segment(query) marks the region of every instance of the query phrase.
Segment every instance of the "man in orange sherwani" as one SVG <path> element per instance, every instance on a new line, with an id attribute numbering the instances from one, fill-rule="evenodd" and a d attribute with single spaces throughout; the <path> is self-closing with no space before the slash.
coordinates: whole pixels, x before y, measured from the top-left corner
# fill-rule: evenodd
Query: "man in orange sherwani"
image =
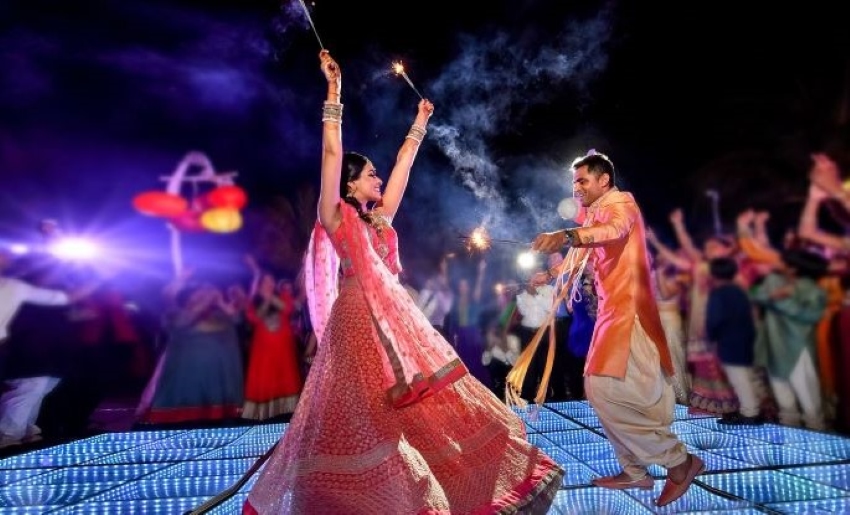
<path id="1" fill-rule="evenodd" d="M 668 469 L 667 480 L 655 505 L 664 506 L 674 501 L 685 493 L 696 476 L 704 470 L 704 462 L 698 457 L 688 453 L 685 447 L 671 431 L 676 396 L 668 378 L 674 371 L 651 286 L 649 261 L 642 215 L 632 195 L 614 187 L 614 166 L 607 156 L 592 151 L 572 163 L 574 195 L 583 205 L 580 215 L 582 227 L 537 235 L 532 249 L 546 253 L 559 251 L 567 245 L 576 258 L 589 251 L 588 262 L 594 269 L 598 299 L 598 315 L 584 372 L 586 397 L 596 412 L 623 469 L 618 475 L 594 479 L 594 485 L 612 489 L 640 488 L 651 489 L 655 482 L 647 472 L 647 465 L 657 464 Z"/>

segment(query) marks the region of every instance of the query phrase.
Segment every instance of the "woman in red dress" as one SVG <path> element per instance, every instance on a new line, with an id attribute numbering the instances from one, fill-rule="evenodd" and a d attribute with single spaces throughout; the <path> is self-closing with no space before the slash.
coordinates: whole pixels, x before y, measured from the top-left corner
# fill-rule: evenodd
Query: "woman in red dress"
<path id="1" fill-rule="evenodd" d="M 242 417 L 249 419 L 262 420 L 294 412 L 302 387 L 302 380 L 298 358 L 298 347 L 291 320 L 296 307 L 291 283 L 284 283 L 279 294 L 275 295 L 275 278 L 270 274 L 263 274 L 254 297 L 246 310 L 246 317 L 252 329 L 245 389 L 245 400 Z"/>

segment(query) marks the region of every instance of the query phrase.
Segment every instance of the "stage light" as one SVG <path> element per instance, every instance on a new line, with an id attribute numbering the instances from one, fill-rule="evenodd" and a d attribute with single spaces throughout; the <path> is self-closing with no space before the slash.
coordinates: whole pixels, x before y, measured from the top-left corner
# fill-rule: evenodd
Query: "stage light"
<path id="1" fill-rule="evenodd" d="M 68 237 L 59 240 L 50 247 L 50 252 L 55 256 L 61 259 L 72 260 L 89 260 L 93 258 L 98 254 L 96 245 L 91 241 L 81 238 L 74 238 Z"/>
<path id="2" fill-rule="evenodd" d="M 18 243 L 10 245 L 9 250 L 12 254 L 18 255 L 22 255 L 27 254 L 30 250 L 28 246 L 24 244 Z"/>
<path id="3" fill-rule="evenodd" d="M 526 251 L 518 254 L 517 259 L 517 264 L 521 269 L 525 270 L 529 270 L 533 268 L 536 264 L 536 258 L 533 252 Z"/>

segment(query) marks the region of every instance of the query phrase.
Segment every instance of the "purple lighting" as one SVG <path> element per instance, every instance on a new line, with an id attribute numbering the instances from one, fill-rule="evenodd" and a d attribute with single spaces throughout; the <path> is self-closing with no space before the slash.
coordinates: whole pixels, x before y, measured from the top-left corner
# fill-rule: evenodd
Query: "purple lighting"
<path id="1" fill-rule="evenodd" d="M 92 242 L 82 238 L 72 238 L 63 238 L 50 247 L 50 252 L 58 258 L 69 260 L 88 260 L 94 258 L 98 253 L 98 247 Z"/>
<path id="2" fill-rule="evenodd" d="M 12 254 L 19 255 L 23 255 L 28 253 L 30 249 L 26 244 L 17 243 L 10 245 L 9 250 Z"/>

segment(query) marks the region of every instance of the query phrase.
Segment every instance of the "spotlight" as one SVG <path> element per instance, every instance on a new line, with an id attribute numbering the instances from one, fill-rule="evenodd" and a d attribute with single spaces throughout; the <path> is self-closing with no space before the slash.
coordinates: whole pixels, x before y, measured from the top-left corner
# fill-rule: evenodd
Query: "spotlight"
<path id="1" fill-rule="evenodd" d="M 12 254 L 19 255 L 23 255 L 28 253 L 30 249 L 26 244 L 17 243 L 10 245 L 9 250 Z"/>
<path id="2" fill-rule="evenodd" d="M 536 264 L 536 258 L 533 252 L 528 251 L 518 254 L 517 259 L 517 264 L 521 269 L 525 270 L 529 270 L 533 268 Z"/>
<path id="3" fill-rule="evenodd" d="M 69 238 L 60 239 L 50 247 L 50 252 L 55 256 L 61 259 L 70 260 L 89 260 L 93 258 L 97 255 L 97 247 L 93 242 L 80 238 Z"/>

